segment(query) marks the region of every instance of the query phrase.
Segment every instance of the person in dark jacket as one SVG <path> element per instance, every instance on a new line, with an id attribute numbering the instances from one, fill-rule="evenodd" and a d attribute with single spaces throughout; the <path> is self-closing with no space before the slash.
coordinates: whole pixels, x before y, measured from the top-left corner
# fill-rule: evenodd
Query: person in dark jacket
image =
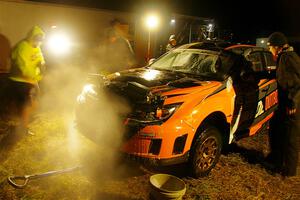
<path id="1" fill-rule="evenodd" d="M 112 73 L 123 70 L 128 69 L 134 66 L 135 66 L 136 62 L 135 55 L 130 43 L 128 40 L 114 29 L 110 29 L 108 33 L 107 42 L 105 48 L 105 56 L 106 62 L 104 67 L 106 71 L 106 73 Z"/>
<path id="2" fill-rule="evenodd" d="M 283 33 L 275 32 L 270 35 L 268 43 L 269 49 L 277 61 L 277 67 L 276 76 L 278 87 L 278 108 L 270 124 L 270 136 L 271 152 L 268 157 L 273 163 L 277 169 L 279 169 L 282 174 L 286 176 L 293 176 L 297 175 L 298 153 L 299 149 L 300 121 L 300 58 L 294 51 L 292 47 L 288 45 L 287 39 Z"/>

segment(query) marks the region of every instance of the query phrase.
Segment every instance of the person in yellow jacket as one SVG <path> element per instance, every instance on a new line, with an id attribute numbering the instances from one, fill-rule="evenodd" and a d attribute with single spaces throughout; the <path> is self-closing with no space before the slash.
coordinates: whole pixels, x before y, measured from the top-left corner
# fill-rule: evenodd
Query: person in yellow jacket
<path id="1" fill-rule="evenodd" d="M 10 73 L 11 87 L 10 92 L 12 95 L 16 105 L 16 109 L 17 113 L 21 118 L 22 122 L 22 127 L 29 133 L 27 128 L 30 115 L 36 103 L 35 98 L 39 91 L 38 83 L 42 78 L 41 72 L 45 61 L 40 47 L 44 39 L 45 35 L 44 31 L 38 26 L 34 26 L 30 31 L 25 39 L 21 41 L 13 48 L 11 56 L 11 69 Z"/>
<path id="2" fill-rule="evenodd" d="M 12 64 L 10 79 L 19 82 L 29 83 L 34 85 L 38 83 L 41 79 L 41 67 L 45 64 L 42 52 L 40 46 L 45 36 L 45 34 L 42 29 L 35 25 L 28 34 L 26 38 L 18 43 L 15 47 L 12 52 L 11 58 Z"/>

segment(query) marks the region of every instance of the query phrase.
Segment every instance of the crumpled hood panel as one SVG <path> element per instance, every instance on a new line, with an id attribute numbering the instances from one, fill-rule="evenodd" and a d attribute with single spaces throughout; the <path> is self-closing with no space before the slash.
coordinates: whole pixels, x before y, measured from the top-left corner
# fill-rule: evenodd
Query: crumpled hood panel
<path id="1" fill-rule="evenodd" d="M 152 92 L 156 93 L 157 92 L 167 92 L 173 90 L 175 90 L 180 93 L 190 93 L 195 89 L 201 86 L 206 86 L 211 83 L 216 81 L 209 81 L 202 77 L 196 77 L 191 74 L 191 75 L 179 72 L 165 71 L 151 69 L 143 68 L 136 68 L 138 69 L 133 69 L 125 71 L 115 73 L 107 77 L 110 82 L 135 82 L 145 86 L 151 88 Z"/>

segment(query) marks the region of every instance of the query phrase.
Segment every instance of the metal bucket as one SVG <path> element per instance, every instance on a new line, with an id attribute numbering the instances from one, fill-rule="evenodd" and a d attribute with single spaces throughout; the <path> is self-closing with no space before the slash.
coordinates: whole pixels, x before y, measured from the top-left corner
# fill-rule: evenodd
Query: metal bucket
<path id="1" fill-rule="evenodd" d="M 155 174 L 150 177 L 150 183 L 151 187 L 150 196 L 152 199 L 159 200 L 181 200 L 186 191 L 186 186 L 183 180 L 180 179 L 174 176 L 166 174 Z"/>

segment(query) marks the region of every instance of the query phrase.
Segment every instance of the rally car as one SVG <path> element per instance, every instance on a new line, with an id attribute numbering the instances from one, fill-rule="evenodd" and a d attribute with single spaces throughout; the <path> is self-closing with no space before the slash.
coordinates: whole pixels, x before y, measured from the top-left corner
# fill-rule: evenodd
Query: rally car
<path id="1" fill-rule="evenodd" d="M 274 60 L 271 53 L 263 48 L 247 45 L 230 45 L 226 43 L 208 42 L 201 42 L 184 45 L 167 53 L 145 67 L 118 72 L 105 77 L 98 76 L 98 81 L 88 85 L 78 97 L 77 110 L 76 114 L 78 128 L 84 132 L 90 126 L 89 121 L 82 119 L 83 114 L 89 111 L 99 100 L 97 92 L 99 88 L 104 88 L 107 92 L 126 100 L 131 109 L 130 113 L 122 117 L 126 128 L 120 150 L 127 156 L 138 160 L 142 160 L 155 165 L 169 165 L 188 162 L 191 174 L 196 177 L 206 176 L 218 161 L 222 149 L 227 145 L 244 137 L 254 135 L 267 126 L 267 122 L 272 116 L 277 106 L 277 85 L 272 73 L 276 69 Z"/>

